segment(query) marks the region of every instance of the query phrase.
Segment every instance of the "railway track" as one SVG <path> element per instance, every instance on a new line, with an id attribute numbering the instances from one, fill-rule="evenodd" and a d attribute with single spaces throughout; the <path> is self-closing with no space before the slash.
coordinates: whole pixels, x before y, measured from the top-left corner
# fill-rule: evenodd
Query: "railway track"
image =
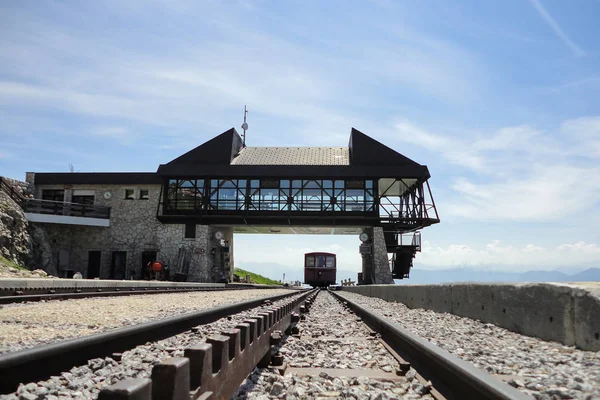
<path id="1" fill-rule="evenodd" d="M 11 353 L 0 355 L 0 393 L 10 393 L 16 390 L 19 385 L 28 383 L 35 386 L 34 382 L 58 375 L 65 371 L 76 369 L 80 366 L 84 366 L 94 359 L 109 357 L 113 360 L 121 359 L 123 352 L 128 351 L 149 342 L 154 342 L 173 337 L 187 332 L 196 337 L 200 325 L 208 324 L 223 318 L 230 319 L 235 315 L 257 307 L 267 308 L 282 301 L 295 305 L 310 294 L 306 292 L 291 291 L 287 294 L 265 297 L 193 313 L 184 314 L 174 317 L 113 330 L 106 332 L 63 341 Z"/>
<path id="2" fill-rule="evenodd" d="M 207 334 L 205 343 L 189 345 L 181 352 L 170 352 L 171 357 L 156 362 L 151 373 L 144 377 L 122 380 L 102 389 L 97 397 L 101 400 L 124 399 L 138 400 L 161 399 L 185 400 L 194 399 L 243 399 L 284 397 L 292 399 L 315 398 L 348 398 L 467 399 L 530 399 L 525 394 L 444 351 L 384 320 L 346 299 L 333 300 L 337 294 L 322 293 L 317 300 L 315 291 L 297 297 L 293 302 L 275 304 L 266 311 L 237 323 L 234 329 L 214 329 Z"/>
<path id="3" fill-rule="evenodd" d="M 321 398 L 368 398 L 380 400 L 394 398 L 443 400 L 448 399 L 531 399 L 527 395 L 363 308 L 334 292 L 311 291 L 288 298 L 273 299 L 256 314 L 235 314 L 252 303 L 203 312 L 188 321 L 160 321 L 163 329 L 144 337 L 151 323 L 119 331 L 131 331 L 113 341 L 97 338 L 94 345 L 87 337 L 88 347 L 78 349 L 74 343 L 69 344 L 69 350 L 55 346 L 53 351 L 34 349 L 29 352 L 29 359 L 37 353 L 37 358 L 23 364 L 23 355 L 12 354 L 12 360 L 20 362 L 21 367 L 0 356 L 0 371 L 4 394 L 6 377 L 11 381 L 11 391 L 17 382 L 36 380 L 29 373 L 43 365 L 54 364 L 67 354 L 79 351 L 83 355 L 72 365 L 88 365 L 94 370 L 95 379 L 107 374 L 105 370 L 127 363 L 119 351 L 133 348 L 134 343 L 170 338 L 153 344 L 145 360 L 146 370 L 141 372 L 130 360 L 141 357 L 134 349 L 126 367 L 133 369 L 129 379 L 118 379 L 123 373 L 112 374 L 115 379 L 99 382 L 102 387 L 97 396 L 101 400 L 126 399 L 134 400 L 235 399 L 274 398 L 300 399 Z M 71 369 L 68 377 L 55 383 L 76 389 L 75 379 L 86 366 Z M 89 360 L 93 355 L 93 348 L 101 348 L 104 355 L 113 354 L 110 358 Z M 222 317 L 223 321 L 201 327 L 197 326 Z M 195 327 L 184 335 L 171 336 L 176 332 L 189 329 Z M 109 343 L 119 343 L 118 347 L 110 347 Z"/>
<path id="4" fill-rule="evenodd" d="M 207 291 L 240 290 L 254 289 L 254 285 L 238 285 L 216 284 L 215 285 L 195 286 L 162 287 L 154 286 L 125 286 L 121 287 L 109 286 L 93 286 L 87 287 L 83 286 L 63 287 L 12 287 L 0 289 L 0 304 L 10 304 L 14 303 L 56 300 L 63 300 L 96 297 L 125 296 L 131 295 L 150 294 L 180 293 L 184 292 Z"/>

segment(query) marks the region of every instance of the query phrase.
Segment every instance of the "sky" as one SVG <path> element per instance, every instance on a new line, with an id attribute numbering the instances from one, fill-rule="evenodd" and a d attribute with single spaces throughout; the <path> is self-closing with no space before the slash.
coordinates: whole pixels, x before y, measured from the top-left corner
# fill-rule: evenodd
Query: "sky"
<path id="1" fill-rule="evenodd" d="M 70 163 L 77 172 L 151 171 L 234 126 L 240 132 L 244 105 L 248 105 L 248 146 L 346 146 L 352 126 L 430 169 L 431 187 L 442 223 L 423 229 L 423 250 L 415 258 L 415 269 L 468 267 L 512 271 L 552 269 L 573 272 L 600 264 L 600 46 L 599 1 L 507 0 L 500 2 L 428 0 L 418 1 L 207 1 L 165 0 L 81 2 L 24 0 L 17 2 L 0 2 L 0 175 L 23 180 L 26 172 L 68 172 Z M 235 266 L 269 264 L 276 273 L 301 271 L 303 252 L 324 250 L 338 253 L 338 268 L 360 271 L 359 240 L 354 236 L 235 235 Z"/>

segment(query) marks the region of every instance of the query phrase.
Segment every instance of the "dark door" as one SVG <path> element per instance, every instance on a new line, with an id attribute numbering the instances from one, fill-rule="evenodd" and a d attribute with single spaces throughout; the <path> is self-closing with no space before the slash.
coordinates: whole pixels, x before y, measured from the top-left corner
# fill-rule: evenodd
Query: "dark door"
<path id="1" fill-rule="evenodd" d="M 111 274 L 110 278 L 112 279 L 121 280 L 125 279 L 126 269 L 126 263 L 127 253 L 124 251 L 113 251 L 112 253 Z"/>
<path id="2" fill-rule="evenodd" d="M 157 252 L 155 251 L 143 251 L 142 254 L 141 269 L 140 267 L 141 273 L 141 278 L 144 279 L 150 279 L 150 272 L 148 268 L 147 267 L 148 263 L 151 262 L 156 261 L 157 257 Z"/>
<path id="3" fill-rule="evenodd" d="M 101 251 L 88 251 L 88 269 L 87 278 L 89 279 L 98 278 L 100 275 L 101 255 Z"/>

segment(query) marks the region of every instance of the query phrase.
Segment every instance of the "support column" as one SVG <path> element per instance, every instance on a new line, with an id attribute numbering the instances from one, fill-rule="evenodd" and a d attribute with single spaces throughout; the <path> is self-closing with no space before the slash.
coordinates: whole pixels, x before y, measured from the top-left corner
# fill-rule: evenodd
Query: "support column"
<path id="1" fill-rule="evenodd" d="M 362 272 L 363 278 L 363 284 L 392 284 L 394 283 L 391 272 L 387 253 L 387 249 L 382 227 L 366 228 L 365 231 L 369 236 L 369 240 L 365 244 L 372 246 L 370 254 L 362 254 L 363 258 Z"/>

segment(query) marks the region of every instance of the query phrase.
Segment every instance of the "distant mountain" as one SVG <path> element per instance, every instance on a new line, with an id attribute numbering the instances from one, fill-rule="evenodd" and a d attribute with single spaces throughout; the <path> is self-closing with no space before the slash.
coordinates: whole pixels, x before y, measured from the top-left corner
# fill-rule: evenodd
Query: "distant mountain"
<path id="1" fill-rule="evenodd" d="M 532 271 L 518 272 L 492 271 L 480 269 L 460 268 L 441 270 L 429 270 L 414 268 L 410 274 L 410 279 L 400 280 L 395 281 L 400 284 L 428 284 L 458 282 L 567 282 L 600 281 L 600 268 L 590 268 L 573 275 L 569 275 L 560 271 Z"/>
<path id="2" fill-rule="evenodd" d="M 410 272 L 410 279 L 396 280 L 397 284 L 429 284 L 459 282 L 573 282 L 600 281 L 600 268 L 590 268 L 571 275 L 556 270 L 552 271 L 529 271 L 517 272 L 493 271 L 482 268 L 458 268 L 438 270 L 432 270 L 422 269 L 417 266 Z M 236 263 L 237 267 L 277 280 L 281 280 L 285 272 L 285 281 L 303 281 L 304 277 L 303 271 L 301 266 L 294 268 L 277 263 L 246 262 Z M 347 270 L 337 270 L 337 281 L 339 282 L 343 279 L 357 280 L 357 271 Z"/>
<path id="3" fill-rule="evenodd" d="M 571 281 L 576 282 L 596 281 L 600 281 L 600 269 L 596 268 L 590 268 L 571 276 Z"/>

